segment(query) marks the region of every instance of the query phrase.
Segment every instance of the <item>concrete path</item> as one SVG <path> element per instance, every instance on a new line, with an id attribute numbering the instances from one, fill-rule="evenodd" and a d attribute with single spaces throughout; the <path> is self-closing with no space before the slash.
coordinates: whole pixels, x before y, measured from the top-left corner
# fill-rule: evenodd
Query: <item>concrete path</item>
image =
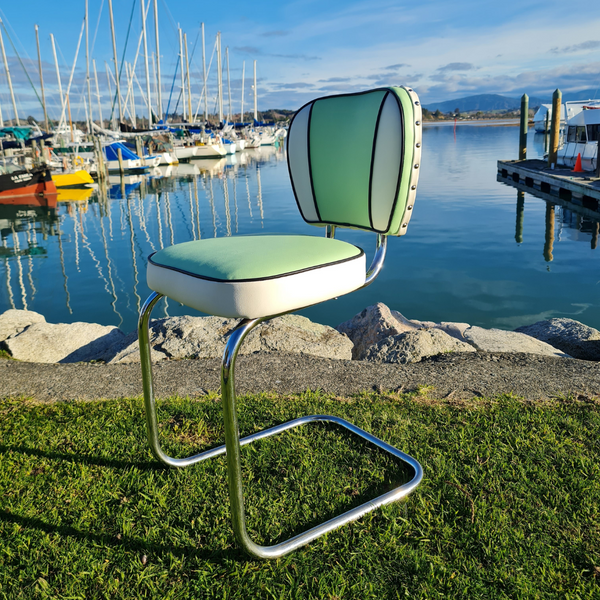
<path id="1" fill-rule="evenodd" d="M 237 393 L 269 391 L 280 393 L 292 393 L 318 389 L 342 396 L 369 390 L 385 391 L 390 390 L 411 391 L 422 385 L 433 386 L 432 397 L 457 399 L 511 392 L 530 400 L 551 398 L 571 393 L 589 398 L 600 398 L 600 363 L 525 354 L 509 354 L 477 352 L 466 354 L 445 354 L 408 365 L 376 364 L 363 361 L 334 360 L 294 354 L 257 354 L 239 357 L 236 372 Z M 0 398 L 26 396 L 40 401 L 87 400 L 138 396 L 142 394 L 140 364 L 113 365 L 81 363 L 77 364 L 49 364 L 29 363 L 0 359 Z M 155 389 L 158 397 L 177 395 L 199 396 L 220 389 L 220 360 L 182 360 L 161 362 L 154 365 Z"/>

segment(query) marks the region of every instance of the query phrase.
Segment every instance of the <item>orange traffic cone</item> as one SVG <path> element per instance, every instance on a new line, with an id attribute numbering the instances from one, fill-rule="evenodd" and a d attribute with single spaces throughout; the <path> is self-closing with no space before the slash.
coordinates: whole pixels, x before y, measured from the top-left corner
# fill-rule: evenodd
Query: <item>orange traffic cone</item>
<path id="1" fill-rule="evenodd" d="M 581 159 L 581 155 L 579 152 L 578 154 L 574 168 L 572 172 L 583 172 Z"/>

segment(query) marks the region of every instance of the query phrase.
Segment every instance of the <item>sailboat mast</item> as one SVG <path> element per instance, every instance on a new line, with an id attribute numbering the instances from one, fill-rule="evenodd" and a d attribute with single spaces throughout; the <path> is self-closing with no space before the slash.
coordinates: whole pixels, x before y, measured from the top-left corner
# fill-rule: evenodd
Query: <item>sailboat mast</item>
<path id="1" fill-rule="evenodd" d="M 123 110 L 120 87 L 120 82 L 118 60 L 117 54 L 115 33 L 112 3 L 112 0 L 108 0 L 110 20 L 111 31 L 115 69 L 116 92 L 118 101 L 119 113 L 119 122 L 123 122 L 124 118 L 123 114 Z"/>
<path id="2" fill-rule="evenodd" d="M 188 52 L 187 35 L 188 34 L 184 33 L 184 38 L 185 56 L 186 62 L 187 84 L 187 92 L 188 114 L 188 119 L 191 123 L 193 121 L 193 117 L 191 99 L 191 93 L 190 70 L 188 56 Z"/>
<path id="3" fill-rule="evenodd" d="M 206 123 L 208 120 L 208 103 L 207 78 L 206 69 L 205 46 L 205 36 L 204 23 L 201 24 L 202 36 L 202 53 L 203 71 L 204 93 L 204 117 Z"/>
<path id="4" fill-rule="evenodd" d="M 146 88 L 148 107 L 148 128 L 151 128 L 152 124 L 152 108 L 151 101 L 150 80 L 148 56 L 146 28 L 146 18 L 145 1 L 141 0 L 142 22 L 142 33 L 144 48 L 145 68 L 146 84 Z"/>
<path id="5" fill-rule="evenodd" d="M 156 53 L 152 52 L 150 59 L 152 66 L 152 75 L 155 89 L 155 93 L 157 100 L 158 98 L 158 82 L 156 65 L 155 58 L 155 54 Z M 161 109 L 157 107 L 155 114 L 158 122 L 163 117 L 159 115 L 160 110 Z M 158 105 L 158 99 L 156 104 Z"/>
<path id="6" fill-rule="evenodd" d="M 50 36 L 53 53 L 55 64 L 57 77 L 59 94 L 61 106 L 61 116 L 64 111 L 64 107 L 65 103 L 63 95 L 62 86 L 59 67 L 57 57 L 55 46 L 54 37 L 51 32 Z"/>
<path id="7" fill-rule="evenodd" d="M 97 73 L 95 59 L 93 59 L 93 67 L 95 82 L 97 101 L 98 101 L 99 117 L 100 127 L 104 127 L 103 122 L 101 104 L 101 99 L 100 95 L 99 88 Z"/>
<path id="8" fill-rule="evenodd" d="M 182 106 L 182 110 L 183 120 L 186 121 L 186 109 L 185 86 L 185 70 L 184 66 L 183 45 L 182 31 L 179 27 L 179 36 L 180 54 L 181 76 L 181 90 Z"/>
<path id="9" fill-rule="evenodd" d="M 155 31 L 156 60 L 157 72 L 157 95 L 158 115 L 158 119 L 162 120 L 163 116 L 162 107 L 161 76 L 160 63 L 159 34 L 158 15 L 158 11 L 157 4 L 158 0 L 154 0 L 154 9 Z"/>
<path id="10" fill-rule="evenodd" d="M 44 116 L 46 131 L 49 131 L 49 123 L 47 113 L 46 105 L 45 92 L 43 78 L 42 66 L 40 49 L 39 40 L 38 25 L 36 23 L 35 28 L 36 40 L 38 59 L 40 81 L 42 97 L 42 101 Z"/>
<path id="11" fill-rule="evenodd" d="M 109 66 L 107 62 L 105 60 L 105 67 L 107 79 L 107 86 L 109 98 L 112 99 L 112 94 L 110 78 Z M 109 125 L 110 127 L 110 122 Z"/>
<path id="12" fill-rule="evenodd" d="M 258 61 L 254 60 L 254 119 L 258 121 L 257 100 L 257 75 L 256 66 L 257 62 Z"/>
<path id="13" fill-rule="evenodd" d="M 135 101 L 134 80 L 134 76 L 133 65 L 126 63 L 126 67 L 128 76 L 128 90 L 131 95 L 131 113 L 132 127 L 137 128 L 136 114 Z"/>
<path id="14" fill-rule="evenodd" d="M 241 92 L 241 106 L 240 123 L 244 123 L 244 92 L 245 70 L 245 61 L 243 61 L 242 77 Z"/>
<path id="15" fill-rule="evenodd" d="M 222 73 L 221 42 L 221 34 L 219 31 L 217 34 L 217 63 L 218 85 L 218 96 L 219 118 L 219 123 L 223 122 L 223 114 Z"/>
<path id="16" fill-rule="evenodd" d="M 85 25 L 86 47 L 86 79 L 88 98 L 88 135 L 92 135 L 92 125 L 93 121 L 92 110 L 92 98 L 90 80 L 89 55 L 89 25 L 88 4 L 88 0 L 85 0 Z"/>
<path id="17" fill-rule="evenodd" d="M 7 60 L 1 29 L 1 27 L 3 24 L 2 19 L 0 19 L 0 46 L 3 58 L 4 65 L 5 69 L 10 92 L 16 123 L 17 126 L 20 126 L 20 123 L 18 115 L 14 93 Z"/>
<path id="18" fill-rule="evenodd" d="M 228 95 L 228 121 L 232 122 L 232 115 L 231 94 L 230 77 L 229 60 L 229 56 L 228 47 L 226 47 L 226 55 L 227 73 Z"/>

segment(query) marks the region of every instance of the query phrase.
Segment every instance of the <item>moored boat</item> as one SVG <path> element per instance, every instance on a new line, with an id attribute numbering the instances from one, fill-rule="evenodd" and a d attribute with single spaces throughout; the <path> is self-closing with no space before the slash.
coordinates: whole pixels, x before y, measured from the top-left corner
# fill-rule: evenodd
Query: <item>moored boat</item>
<path id="1" fill-rule="evenodd" d="M 37 194 L 45 195 L 52 194 L 56 194 L 57 190 L 52 178 L 51 173 L 46 165 L 28 168 L 11 165 L 0 165 L 0 198 L 7 198 Z"/>
<path id="2" fill-rule="evenodd" d="M 120 142 L 114 142 L 103 147 L 106 159 L 106 163 L 109 173 L 120 172 L 120 171 L 132 173 L 141 172 L 148 170 L 149 166 L 142 164 L 140 157 Z M 119 149 L 121 157 L 119 161 Z"/>
<path id="3" fill-rule="evenodd" d="M 86 171 L 81 169 L 70 173 L 56 173 L 52 174 L 52 179 L 57 188 L 71 188 L 83 187 L 94 183 L 94 181 L 90 174 Z"/>
<path id="4" fill-rule="evenodd" d="M 559 149 L 557 155 L 557 162 L 568 167 L 575 167 L 579 155 L 581 161 L 581 168 L 585 171 L 593 171 L 597 169 L 598 163 L 598 145 L 600 137 L 600 100 L 592 100 L 585 103 L 577 113 L 567 121 L 563 145 Z M 570 103 L 566 103 L 568 115 L 568 107 Z"/>

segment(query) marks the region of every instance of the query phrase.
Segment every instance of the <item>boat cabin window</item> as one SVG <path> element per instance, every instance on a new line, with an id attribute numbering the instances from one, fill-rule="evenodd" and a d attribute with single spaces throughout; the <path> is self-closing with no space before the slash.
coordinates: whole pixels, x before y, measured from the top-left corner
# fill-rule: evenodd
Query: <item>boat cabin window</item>
<path id="1" fill-rule="evenodd" d="M 569 126 L 567 134 L 567 142 L 578 143 L 586 143 L 587 140 L 586 135 L 585 126 Z"/>
<path id="2" fill-rule="evenodd" d="M 594 124 L 592 125 L 588 125 L 587 128 L 588 141 L 598 141 L 600 138 L 600 124 Z"/>

